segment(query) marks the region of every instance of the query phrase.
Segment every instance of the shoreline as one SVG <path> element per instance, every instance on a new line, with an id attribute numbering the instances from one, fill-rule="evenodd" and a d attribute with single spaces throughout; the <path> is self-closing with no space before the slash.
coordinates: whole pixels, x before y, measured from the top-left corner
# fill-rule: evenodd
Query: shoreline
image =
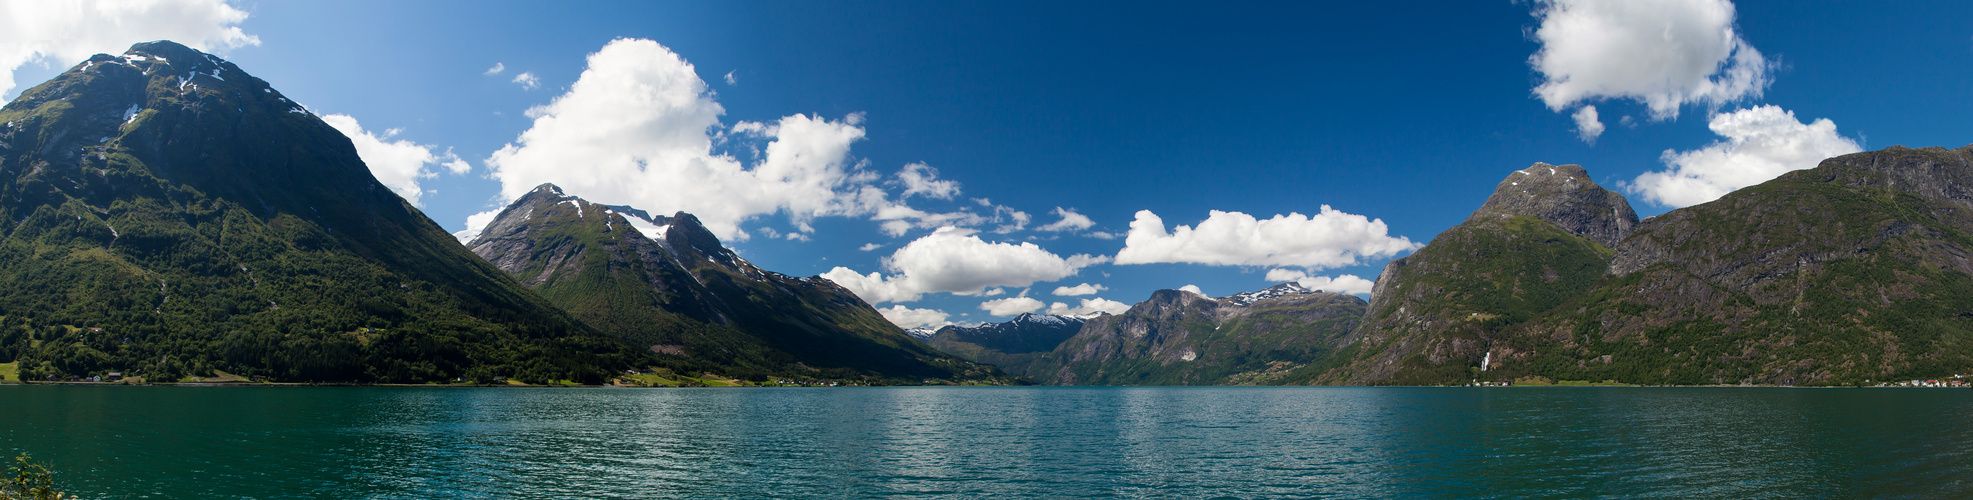
<path id="1" fill-rule="evenodd" d="M 1863 386 L 1715 385 L 1563 385 L 1559 384 L 1492 386 L 1382 386 L 1360 385 L 1310 386 L 1233 385 L 1138 385 L 1104 386 L 992 385 L 940 384 L 863 386 L 784 385 L 730 386 L 650 386 L 628 385 L 537 385 L 515 384 L 493 385 L 459 384 L 393 384 L 323 383 L 231 382 L 136 383 L 104 382 L 74 382 L 52 381 L 35 382 L 5 381 L 0 386 L 108 386 L 131 387 L 355 387 L 497 389 L 773 389 L 785 388 L 960 387 L 1104 388 L 1225 388 L 1240 387 L 1263 388 L 1380 388 L 1403 389 L 1546 389 L 1625 388 L 1647 389 L 1658 388 L 1731 388 L 1754 389 L 1908 389 L 1967 390 L 1973 387 Z"/>

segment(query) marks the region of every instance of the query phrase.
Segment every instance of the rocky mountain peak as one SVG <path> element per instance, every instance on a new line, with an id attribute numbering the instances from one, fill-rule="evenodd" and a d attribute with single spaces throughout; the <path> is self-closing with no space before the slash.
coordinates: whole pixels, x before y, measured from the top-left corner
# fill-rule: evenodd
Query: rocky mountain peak
<path id="1" fill-rule="evenodd" d="M 563 190 L 559 186 L 552 183 L 544 183 L 531 190 L 529 194 L 524 196 L 551 196 L 559 198 L 566 196 Z"/>
<path id="2" fill-rule="evenodd" d="M 1078 322 L 1079 318 L 1068 316 L 1046 314 L 1026 313 L 1022 313 L 1011 320 L 1010 323 L 1025 324 L 1053 325 L 1064 324 L 1072 322 Z"/>
<path id="3" fill-rule="evenodd" d="M 1973 144 L 1955 149 L 1938 147 L 1914 148 L 1895 146 L 1881 150 L 1855 153 L 1826 159 L 1816 168 L 1791 172 L 1776 179 L 1786 182 L 1830 183 L 1851 186 L 1889 189 L 1909 193 L 1925 199 L 1973 209 Z"/>
<path id="4" fill-rule="evenodd" d="M 1530 216 L 1549 222 L 1573 234 L 1587 238 L 1612 248 L 1632 231 L 1639 219 L 1623 196 L 1600 186 L 1591 179 L 1584 168 L 1578 165 L 1552 165 L 1539 162 L 1530 167 L 1509 173 L 1484 204 L 1467 219 L 1468 223 L 1485 219 L 1518 216 Z"/>
<path id="5" fill-rule="evenodd" d="M 1289 281 L 1281 283 L 1259 291 L 1244 292 L 1220 299 L 1241 306 L 1246 306 L 1262 300 L 1284 296 L 1316 293 L 1316 291 L 1307 288 L 1296 282 Z"/>

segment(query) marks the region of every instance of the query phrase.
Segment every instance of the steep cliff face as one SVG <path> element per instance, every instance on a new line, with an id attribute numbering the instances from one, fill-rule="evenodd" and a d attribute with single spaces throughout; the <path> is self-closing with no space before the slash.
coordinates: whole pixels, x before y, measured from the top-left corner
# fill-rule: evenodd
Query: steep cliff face
<path id="1" fill-rule="evenodd" d="M 1029 366 L 1024 375 L 1041 382 L 1060 385 L 1217 385 L 1306 383 L 1360 319 L 1366 303 L 1356 296 L 1308 291 L 1293 283 L 1283 283 L 1263 294 L 1213 298 L 1178 290 L 1161 290 L 1121 315 L 1092 318 L 1074 336 Z"/>
<path id="2" fill-rule="evenodd" d="M 927 379 L 950 381 L 995 381 L 1004 378 L 998 371 L 944 354 L 907 335 L 846 289 L 826 279 L 793 277 L 760 269 L 728 249 L 692 215 L 653 216 L 632 208 L 597 204 L 563 193 L 557 186 L 543 185 L 512 203 L 469 244 L 475 252 L 596 329 L 666 356 L 668 360 L 730 375 L 763 378 L 772 376 L 874 379 L 887 383 L 918 383 Z"/>
<path id="3" fill-rule="evenodd" d="M 1343 365 L 1318 376 L 1318 382 L 1338 384 L 1443 384 L 1467 379 L 1480 363 L 1501 330 L 1526 321 L 1586 291 L 1598 281 L 1614 255 L 1610 245 L 1623 240 L 1639 221 L 1621 195 L 1598 186 L 1580 166 L 1539 164 L 1509 173 L 1482 207 L 1461 224 L 1445 231 L 1422 249 L 1388 264 L 1375 285 L 1367 316 L 1345 342 Z"/>
<path id="4" fill-rule="evenodd" d="M 137 43 L 122 55 L 99 54 L 10 101 L 0 112 L 0 216 L 11 223 L 0 246 L 0 307 L 11 321 L 27 321 L 44 332 L 20 349 L 24 371 L 43 376 L 83 376 L 115 370 L 161 382 L 219 370 L 277 380 L 417 382 L 503 376 L 538 381 L 573 379 L 596 382 L 641 358 L 637 351 L 597 335 L 459 246 L 440 227 L 373 178 L 348 138 L 259 79 L 226 60 L 170 42 Z"/>
<path id="5" fill-rule="evenodd" d="M 1532 374 L 1554 378 L 1676 384 L 1850 384 L 1901 378 L 1932 378 L 1973 370 L 1973 207 L 1973 148 L 1895 148 L 1828 159 L 1815 169 L 1797 171 L 1708 203 L 1674 211 L 1646 221 L 1621 245 L 1604 282 L 1549 315 L 1515 329 L 1494 353 L 1498 377 Z"/>
<path id="6" fill-rule="evenodd" d="M 1079 317 L 1042 314 L 1023 313 L 1009 321 L 971 326 L 948 325 L 937 330 L 927 339 L 927 343 L 942 351 L 976 362 L 995 366 L 1008 373 L 1022 374 L 1033 361 L 1051 351 L 1078 332 L 1088 319 Z"/>

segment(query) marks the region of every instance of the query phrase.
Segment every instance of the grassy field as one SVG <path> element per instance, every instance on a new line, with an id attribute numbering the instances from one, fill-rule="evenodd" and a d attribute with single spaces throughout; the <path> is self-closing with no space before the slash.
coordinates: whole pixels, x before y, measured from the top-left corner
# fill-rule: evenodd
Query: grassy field
<path id="1" fill-rule="evenodd" d="M 18 371 L 17 362 L 10 362 L 8 363 L 0 364 L 0 381 L 11 382 L 20 382 Z"/>
<path id="2" fill-rule="evenodd" d="M 736 387 L 753 385 L 741 380 L 724 378 L 714 374 L 703 374 L 698 378 L 669 373 L 648 373 L 650 374 L 627 375 L 618 377 L 631 385 L 637 385 L 651 387 L 690 387 L 694 386 L 713 387 Z"/>

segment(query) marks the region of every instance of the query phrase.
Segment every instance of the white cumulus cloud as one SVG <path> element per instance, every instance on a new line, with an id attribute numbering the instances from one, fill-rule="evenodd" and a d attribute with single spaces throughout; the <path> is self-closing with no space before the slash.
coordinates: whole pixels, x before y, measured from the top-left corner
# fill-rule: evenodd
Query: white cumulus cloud
<path id="1" fill-rule="evenodd" d="M 905 245 L 884 261 L 885 268 L 894 274 L 887 276 L 874 272 L 865 275 L 844 267 L 836 267 L 821 276 L 836 282 L 872 303 L 916 301 L 925 293 L 985 294 L 990 287 L 1026 287 L 1038 282 L 1052 281 L 1071 276 L 1088 266 L 1108 261 L 1107 257 L 1079 254 L 1065 257 L 1049 252 L 1030 242 L 1012 243 L 984 241 L 970 230 L 945 227 Z"/>
<path id="2" fill-rule="evenodd" d="M 494 178 L 502 182 L 501 196 L 508 202 L 543 182 L 555 182 L 567 192 L 601 203 L 630 205 L 656 213 L 683 211 L 694 214 L 722 239 L 746 239 L 739 224 L 753 217 L 785 213 L 800 232 L 813 231 L 808 222 L 817 216 L 863 214 L 875 208 L 857 201 L 859 190 L 877 179 L 849 157 L 850 145 L 864 137 L 861 114 L 851 114 L 839 121 L 796 113 L 771 123 L 740 122 L 728 134 L 718 118 L 725 112 L 691 64 L 667 48 L 647 39 L 616 39 L 588 57 L 588 66 L 566 93 L 527 112 L 534 120 L 532 127 L 484 161 Z M 729 155 L 713 153 L 716 140 L 769 139 L 761 159 L 749 166 Z"/>
<path id="3" fill-rule="evenodd" d="M 497 62 L 495 65 L 486 70 L 483 74 L 491 76 L 500 74 L 506 70 L 504 63 Z"/>
<path id="4" fill-rule="evenodd" d="M 503 209 L 498 208 L 468 216 L 465 229 L 452 234 L 463 244 L 469 243 L 475 238 L 492 222 Z"/>
<path id="5" fill-rule="evenodd" d="M 512 82 L 520 85 L 525 90 L 532 90 L 540 87 L 540 81 L 537 76 L 530 72 L 523 72 L 515 76 L 512 80 Z"/>
<path id="6" fill-rule="evenodd" d="M 76 64 L 96 53 L 120 54 L 134 43 L 158 40 L 172 40 L 196 49 L 219 52 L 261 43 L 256 36 L 246 34 L 237 26 L 248 17 L 247 13 L 220 0 L 159 0 L 139 1 L 117 0 L 0 0 L 0 96 L 10 95 L 17 84 L 13 73 L 23 65 L 37 62 L 65 66 Z"/>
<path id="7" fill-rule="evenodd" d="M 1125 247 L 1116 255 L 1115 262 L 1121 264 L 1178 263 L 1251 266 L 1294 266 L 1314 269 L 1354 265 L 1362 258 L 1387 257 L 1422 247 L 1402 236 L 1388 236 L 1388 226 L 1382 221 L 1338 211 L 1324 205 L 1315 217 L 1292 213 L 1263 220 L 1238 212 L 1210 211 L 1209 217 L 1195 227 L 1177 226 L 1167 233 L 1163 219 L 1147 209 L 1138 211 L 1125 238 Z"/>
<path id="8" fill-rule="evenodd" d="M 1055 222 L 1038 227 L 1037 230 L 1053 232 L 1068 231 L 1080 231 L 1095 226 L 1094 221 L 1072 209 L 1065 209 L 1057 206 L 1052 212 L 1061 219 Z"/>
<path id="9" fill-rule="evenodd" d="M 1734 190 L 1764 182 L 1790 171 L 1815 167 L 1822 159 L 1862 151 L 1855 141 L 1837 134 L 1835 123 L 1825 118 L 1804 124 L 1789 111 L 1770 104 L 1713 116 L 1708 128 L 1725 139 L 1695 150 L 1680 152 L 1666 150 L 1660 158 L 1669 169 L 1639 175 L 1627 189 L 1661 206 L 1684 207 L 1714 200 Z"/>
<path id="10" fill-rule="evenodd" d="M 1073 287 L 1061 286 L 1053 290 L 1052 294 L 1056 296 L 1075 296 L 1090 295 L 1104 291 L 1109 289 L 1101 284 L 1094 285 L 1087 283 L 1083 283 Z"/>
<path id="11" fill-rule="evenodd" d="M 442 154 L 433 153 L 436 146 L 417 144 L 408 140 L 388 140 L 400 130 L 392 129 L 380 135 L 364 130 L 355 118 L 340 113 L 320 117 L 323 121 L 350 138 L 361 158 L 378 180 L 415 206 L 422 207 L 419 179 L 436 177 L 436 166 L 457 173 L 463 173 L 470 167 L 448 150 Z"/>
<path id="12" fill-rule="evenodd" d="M 1080 305 L 1071 307 L 1064 303 L 1056 302 L 1050 305 L 1047 311 L 1048 314 L 1068 316 L 1092 317 L 1102 313 L 1114 315 L 1121 314 L 1129 310 L 1130 305 L 1115 301 L 1099 298 L 1092 298 L 1088 299 L 1079 299 Z"/>
<path id="13" fill-rule="evenodd" d="M 950 315 L 942 310 L 909 308 L 902 305 L 896 305 L 890 308 L 878 308 L 877 310 L 881 315 L 894 324 L 902 328 L 931 327 L 940 327 L 952 324 L 948 319 Z"/>
<path id="14" fill-rule="evenodd" d="M 959 182 L 939 179 L 937 169 L 923 163 L 911 163 L 904 166 L 902 170 L 897 174 L 898 181 L 906 188 L 900 196 L 906 198 L 916 195 L 939 199 L 951 199 L 960 192 Z"/>
<path id="15" fill-rule="evenodd" d="M 990 315 L 1003 317 L 1035 312 L 1046 305 L 1039 300 L 1023 296 L 984 301 L 978 308 L 987 311 Z"/>
<path id="16" fill-rule="evenodd" d="M 1606 127 L 1599 119 L 1597 110 L 1594 106 L 1584 105 L 1573 116 L 1576 123 L 1579 138 L 1585 142 L 1593 145 L 1598 137 L 1603 133 Z"/>
<path id="17" fill-rule="evenodd" d="M 1348 294 L 1369 294 L 1373 290 L 1374 282 L 1354 275 L 1345 274 L 1336 277 L 1318 276 L 1311 276 L 1304 272 L 1297 270 L 1276 268 L 1267 272 L 1265 279 L 1271 282 L 1286 282 L 1291 281 L 1311 290 Z"/>
<path id="18" fill-rule="evenodd" d="M 1196 285 L 1192 284 L 1190 284 L 1179 287 L 1178 290 L 1187 292 L 1204 297 L 1209 297 L 1203 293 L 1202 289 Z"/>
<path id="19" fill-rule="evenodd" d="M 1541 23 L 1532 36 L 1541 46 L 1528 62 L 1544 79 L 1533 91 L 1552 111 L 1562 111 L 1578 103 L 1600 99 L 1633 99 L 1646 105 L 1654 119 L 1676 118 L 1684 103 L 1703 103 L 1716 106 L 1747 97 L 1759 97 L 1771 81 L 1769 63 L 1734 27 L 1735 7 L 1726 0 L 1537 0 L 1534 15 Z"/>
<path id="20" fill-rule="evenodd" d="M 724 75 L 724 81 L 729 85 L 737 85 L 737 78 L 736 74 L 737 70 L 733 70 L 735 71 L 730 71 Z"/>

